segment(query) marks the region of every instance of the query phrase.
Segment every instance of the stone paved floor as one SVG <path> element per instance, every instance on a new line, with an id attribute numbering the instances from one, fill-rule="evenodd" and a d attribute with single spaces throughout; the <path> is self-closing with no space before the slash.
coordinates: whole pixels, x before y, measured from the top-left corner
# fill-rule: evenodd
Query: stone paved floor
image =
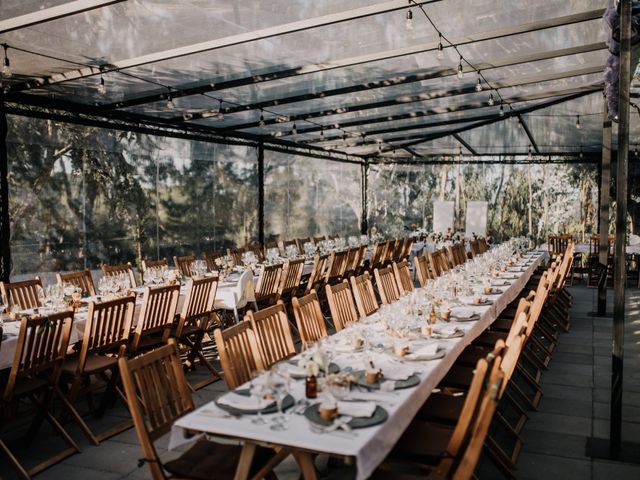
<path id="1" fill-rule="evenodd" d="M 532 412 L 523 432 L 525 445 L 519 459 L 517 477 L 521 479 L 617 479 L 640 479 L 640 465 L 590 459 L 585 454 L 585 441 L 588 436 L 606 436 L 608 432 L 610 378 L 611 318 L 591 318 L 585 314 L 593 309 L 593 291 L 577 285 L 571 289 L 574 296 L 571 333 L 562 335 L 549 370 L 543 376 L 544 395 L 538 412 Z M 150 478 L 146 466 L 138 467 L 138 460 L 142 455 L 134 430 L 130 429 L 96 447 L 89 445 L 78 430 L 70 428 L 74 437 L 81 445 L 83 451 L 41 474 L 38 479 L 85 479 L 97 480 Z M 640 292 L 634 289 L 629 292 L 628 323 L 626 330 L 625 359 L 624 427 L 623 440 L 640 442 Z M 225 390 L 224 382 L 218 382 L 195 394 L 195 402 L 199 405 L 212 399 Z M 96 427 L 115 424 L 125 417 L 124 408 L 117 408 L 99 422 L 92 422 Z M 290 460 L 280 466 L 277 472 L 282 480 L 297 479 L 295 466 Z M 30 451 L 43 452 L 53 447 L 50 440 L 49 431 L 45 426 L 41 440 L 32 446 Z M 0 456 L 0 479 L 12 479 L 17 478 L 4 459 Z M 167 438 L 158 441 L 159 451 L 163 458 L 171 457 L 176 452 L 166 452 Z M 480 478 L 498 478 L 484 462 Z M 349 474 L 333 474 L 331 478 L 346 478 Z M 190 374 L 190 378 L 195 381 L 197 375 Z"/>

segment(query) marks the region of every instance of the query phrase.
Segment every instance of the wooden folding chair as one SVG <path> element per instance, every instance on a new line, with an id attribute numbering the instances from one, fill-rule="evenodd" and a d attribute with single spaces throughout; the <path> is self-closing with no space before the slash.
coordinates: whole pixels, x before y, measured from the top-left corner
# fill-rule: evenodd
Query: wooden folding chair
<path id="1" fill-rule="evenodd" d="M 39 291 L 43 289 L 40 277 L 35 277 L 34 279 L 16 282 L 0 282 L 0 291 L 2 295 L 2 300 L 8 312 L 14 306 L 18 306 L 20 310 L 25 310 L 40 307 L 42 306 L 40 299 Z"/>
<path id="2" fill-rule="evenodd" d="M 300 286 L 302 276 L 304 268 L 304 258 L 287 260 L 284 265 L 282 272 L 276 297 L 276 300 L 283 298 L 285 302 L 290 300 L 295 295 L 297 290 Z"/>
<path id="3" fill-rule="evenodd" d="M 183 277 L 189 278 L 193 276 L 192 265 L 196 258 L 195 254 L 184 256 L 173 256 L 174 265 L 178 270 Z"/>
<path id="4" fill-rule="evenodd" d="M 204 355 L 203 342 L 207 331 L 214 322 L 218 323 L 214 308 L 215 299 L 218 282 L 218 277 L 206 277 L 198 279 L 189 279 L 187 283 L 187 291 L 178 322 L 172 334 L 177 339 L 178 343 L 184 346 L 188 349 L 184 364 L 189 368 L 195 367 L 195 361 L 197 357 L 200 362 L 212 375 L 212 379 L 206 379 L 193 386 L 194 392 L 220 379 L 220 374 Z"/>
<path id="5" fill-rule="evenodd" d="M 202 480 L 214 477 L 218 479 L 233 479 L 239 462 L 242 447 L 238 445 L 219 444 L 203 439 L 196 442 L 191 448 L 174 460 L 162 462 L 154 445 L 157 440 L 168 433 L 177 419 L 194 410 L 194 405 L 175 342 L 170 339 L 168 345 L 131 360 L 120 359 L 119 364 L 123 386 L 127 395 L 128 404 L 144 456 L 143 460 L 148 466 L 153 480 L 164 480 L 169 477 Z M 269 471 L 282 460 L 282 455 L 274 457 L 272 449 L 258 448 L 252 465 L 251 474 L 255 474 L 265 467 Z M 273 474 L 267 474 L 267 478 L 272 479 Z"/>
<path id="6" fill-rule="evenodd" d="M 368 266 L 369 270 L 371 270 L 380 266 L 384 263 L 388 242 L 380 242 L 374 245 L 373 250 Z"/>
<path id="7" fill-rule="evenodd" d="M 261 355 L 264 361 L 264 365 L 267 369 L 281 360 L 293 357 L 296 353 L 289 323 L 287 316 L 285 307 L 283 301 L 278 301 L 275 305 L 255 312 L 249 311 L 245 317 L 245 321 L 251 322 L 252 328 L 256 335 Z"/>
<path id="8" fill-rule="evenodd" d="M 424 288 L 427 282 L 430 278 L 429 266 L 427 258 L 423 255 L 416 255 L 414 258 L 414 266 L 416 274 L 420 287 Z"/>
<path id="9" fill-rule="evenodd" d="M 166 257 L 158 260 L 154 260 L 148 259 L 142 260 L 142 264 L 141 281 L 143 285 L 147 280 L 147 272 L 151 269 L 160 269 L 164 267 L 168 267 L 168 262 Z"/>
<path id="10" fill-rule="evenodd" d="M 327 284 L 326 289 L 326 294 L 331 315 L 336 331 L 340 331 L 345 328 L 348 324 L 356 322 L 359 320 L 354 300 L 349 282 L 345 279 L 340 283 L 332 286 Z"/>
<path id="11" fill-rule="evenodd" d="M 93 409 L 93 401 L 88 402 L 91 409 L 101 416 L 115 397 L 119 397 L 126 405 L 126 401 L 117 384 L 118 373 L 117 366 L 119 358 L 125 355 L 135 308 L 135 296 L 133 295 L 98 303 L 90 301 L 80 352 L 66 357 L 62 370 L 64 375 L 63 379 L 71 384 L 66 405 L 89 440 L 95 445 L 131 427 L 131 422 L 126 422 L 98 435 L 95 434 L 77 412 L 76 403 L 81 393 L 91 394 L 90 378 L 100 378 L 106 382 L 107 386 L 98 409 Z"/>
<path id="12" fill-rule="evenodd" d="M 309 344 L 315 343 L 328 336 L 323 314 L 322 314 L 318 297 L 314 289 L 309 294 L 300 298 L 292 297 L 292 307 L 298 332 L 303 346 L 309 346 Z"/>
<path id="13" fill-rule="evenodd" d="M 96 295 L 96 291 L 91 272 L 88 268 L 82 271 L 66 273 L 57 273 L 56 275 L 58 284 L 63 285 L 74 285 L 80 287 L 83 292 L 92 296 Z"/>
<path id="14" fill-rule="evenodd" d="M 393 268 L 389 266 L 378 269 L 374 269 L 374 275 L 379 296 L 383 304 L 390 304 L 400 299 L 400 294 L 394 276 Z"/>
<path id="15" fill-rule="evenodd" d="M 441 264 L 439 251 L 435 251 L 433 252 L 428 252 L 427 254 L 432 273 L 432 277 L 435 278 L 442 276 L 443 270 Z"/>
<path id="16" fill-rule="evenodd" d="M 80 452 L 80 448 L 52 414 L 52 402 L 55 396 L 59 396 L 58 384 L 61 366 L 67 351 L 73 320 L 73 311 L 66 311 L 47 316 L 35 318 L 22 318 L 14 359 L 0 402 L 0 414 L 8 414 L 0 423 L 0 428 L 11 422 L 11 418 L 23 418 L 23 414 L 19 414 L 18 409 L 24 399 L 28 399 L 33 404 L 35 416 L 24 439 L 29 445 L 36 436 L 42 424 L 46 419 L 69 447 L 57 453 L 29 469 L 23 466 L 4 440 L 0 439 L 0 450 L 22 479 L 28 479 L 68 457 Z"/>
<path id="17" fill-rule="evenodd" d="M 411 293 L 414 289 L 412 276 L 409 268 L 409 264 L 407 260 L 403 260 L 397 263 L 392 263 L 393 271 L 395 278 L 397 287 L 398 287 L 400 295 L 405 295 Z"/>
<path id="18" fill-rule="evenodd" d="M 111 265 L 102 264 L 101 269 L 104 276 L 116 276 L 122 274 L 126 274 L 129 278 L 131 287 L 136 288 L 138 285 L 133 269 L 132 265 L 129 261 L 125 264 Z"/>
<path id="19" fill-rule="evenodd" d="M 180 292 L 180 285 L 169 285 L 144 289 L 142 305 L 135 329 L 131 337 L 128 349 L 131 355 L 137 354 L 160 346 L 167 343 L 177 311 Z"/>
<path id="20" fill-rule="evenodd" d="M 305 295 L 309 294 L 312 290 L 318 290 L 324 284 L 324 280 L 326 277 L 326 272 L 329 260 L 329 254 L 319 255 L 318 253 L 315 257 L 314 262 L 311 273 L 308 279 L 304 292 Z"/>
<path id="21" fill-rule="evenodd" d="M 255 299 L 258 307 L 274 305 L 278 301 L 279 290 L 283 268 L 283 264 L 277 264 L 275 265 L 266 265 L 262 267 L 255 289 Z"/>
<path id="22" fill-rule="evenodd" d="M 351 277 L 350 280 L 352 291 L 360 317 L 360 318 L 364 318 L 376 312 L 379 308 L 369 273 L 367 272 L 357 277 Z"/>
<path id="23" fill-rule="evenodd" d="M 226 383 L 229 390 L 233 390 L 252 379 L 252 375 L 257 372 L 261 372 L 265 370 L 264 364 L 257 341 L 255 333 L 252 329 L 250 322 L 242 322 L 224 330 L 218 329 L 214 329 L 214 337 L 218 350 L 223 375 Z"/>
<path id="24" fill-rule="evenodd" d="M 214 252 L 202 252 L 202 258 L 205 262 L 207 266 L 207 270 L 210 272 L 218 271 L 219 269 L 218 265 L 215 263 L 217 259 L 223 256 L 222 253 L 213 251 Z"/>
<path id="25" fill-rule="evenodd" d="M 329 263 L 327 267 L 325 283 L 329 284 L 333 284 L 337 283 L 342 280 L 344 274 L 347 266 L 348 254 L 347 249 L 342 251 L 334 251 L 330 253 Z"/>

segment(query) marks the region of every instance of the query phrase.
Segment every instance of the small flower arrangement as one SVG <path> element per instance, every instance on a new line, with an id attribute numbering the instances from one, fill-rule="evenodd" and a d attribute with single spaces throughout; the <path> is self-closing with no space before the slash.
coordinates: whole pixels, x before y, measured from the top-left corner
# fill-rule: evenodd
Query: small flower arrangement
<path id="1" fill-rule="evenodd" d="M 313 375 L 318 376 L 321 372 L 326 374 L 328 372 L 329 364 L 329 359 L 325 352 L 318 348 L 313 353 L 310 357 L 303 356 L 300 360 L 298 366 L 305 369 L 308 375 Z"/>

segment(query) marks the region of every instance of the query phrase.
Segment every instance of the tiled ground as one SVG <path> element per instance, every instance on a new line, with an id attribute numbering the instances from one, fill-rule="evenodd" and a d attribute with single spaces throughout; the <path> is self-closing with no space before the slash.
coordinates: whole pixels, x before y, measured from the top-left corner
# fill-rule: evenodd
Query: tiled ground
<path id="1" fill-rule="evenodd" d="M 604 436 L 608 434 L 610 371 L 611 319 L 593 318 L 585 314 L 593 308 L 593 291 L 577 285 L 571 289 L 574 296 L 571 332 L 562 336 L 549 370 L 543 376 L 544 395 L 538 412 L 533 412 L 523 432 L 525 444 L 518 463 L 518 479 L 634 479 L 640 479 L 640 465 L 589 459 L 585 454 L 585 439 L 591 435 Z M 133 428 L 96 447 L 89 445 L 79 431 L 70 428 L 74 437 L 81 445 L 83 451 L 41 474 L 39 479 L 88 479 L 94 480 L 127 479 L 148 479 L 147 466 L 138 467 L 138 460 L 142 455 Z M 640 292 L 633 290 L 629 292 L 629 320 L 626 330 L 625 363 L 624 425 L 623 434 L 625 440 L 640 442 Z M 218 382 L 195 394 L 195 400 L 198 405 L 210 400 L 225 390 L 224 382 Z M 278 474 L 282 480 L 297 479 L 295 466 L 289 461 L 279 467 Z M 43 430 L 45 440 L 29 447 L 31 452 L 44 452 L 53 447 L 48 434 L 49 430 L 46 426 Z M 120 408 L 95 425 L 106 425 L 121 421 L 125 412 Z M 0 479 L 17 478 L 0 455 Z M 484 461 L 481 478 L 498 478 Z M 159 451 L 165 459 L 175 453 L 166 451 L 166 439 L 159 441 Z M 351 476 L 344 472 L 330 476 L 334 478 L 346 478 Z M 190 374 L 190 378 L 195 381 L 197 375 Z"/>

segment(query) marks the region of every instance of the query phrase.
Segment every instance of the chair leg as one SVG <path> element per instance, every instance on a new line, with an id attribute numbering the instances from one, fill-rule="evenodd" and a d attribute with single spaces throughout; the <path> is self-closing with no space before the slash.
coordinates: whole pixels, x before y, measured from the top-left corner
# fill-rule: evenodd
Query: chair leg
<path id="1" fill-rule="evenodd" d="M 2 440 L 0 440 L 0 451 L 2 451 L 17 472 L 20 477 L 25 480 L 29 480 L 32 478 L 27 471 L 13 454 Z"/>
<path id="2" fill-rule="evenodd" d="M 55 390 L 56 395 L 62 402 L 64 407 L 71 416 L 73 420 L 78 424 L 83 433 L 92 444 L 96 446 L 99 445 L 99 441 L 88 426 L 82 417 L 71 402 L 74 401 L 70 394 L 69 399 L 56 385 Z"/>

